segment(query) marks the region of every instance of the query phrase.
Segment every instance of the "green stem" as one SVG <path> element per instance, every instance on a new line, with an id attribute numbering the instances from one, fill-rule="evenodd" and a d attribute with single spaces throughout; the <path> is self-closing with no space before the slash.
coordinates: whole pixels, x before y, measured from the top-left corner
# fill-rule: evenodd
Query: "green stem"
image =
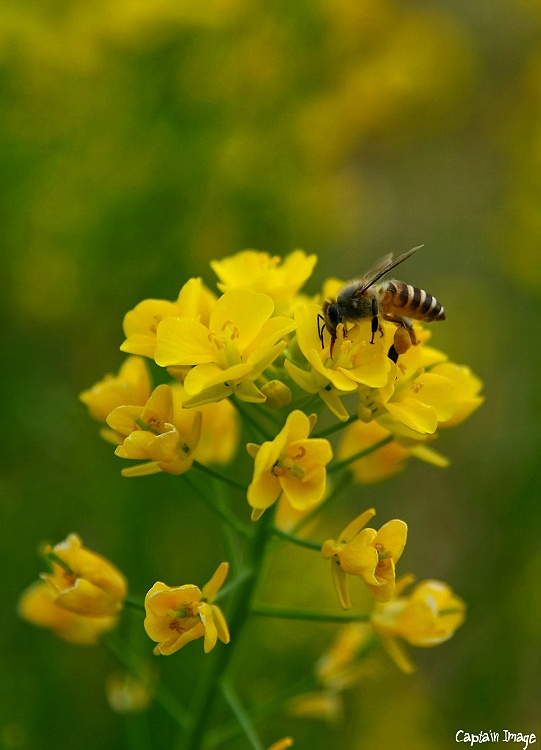
<path id="1" fill-rule="evenodd" d="M 168 690 L 162 683 L 158 682 L 152 685 L 152 692 L 155 699 L 176 723 L 183 729 L 187 729 L 192 721 L 189 713 Z M 128 650 L 123 642 L 113 632 L 109 632 L 104 637 L 103 641 L 109 650 L 128 672 L 129 672 L 137 679 L 144 682 L 144 676 L 141 664 L 134 654 Z"/>
<path id="2" fill-rule="evenodd" d="M 203 492 L 193 480 L 189 477 L 188 473 L 181 475 L 184 480 L 192 489 L 211 509 L 218 516 L 229 526 L 242 536 L 249 539 L 252 535 L 252 528 L 248 526 L 231 514 L 220 504 Z"/>
<path id="3" fill-rule="evenodd" d="M 256 436 L 264 442 L 272 439 L 264 428 L 249 412 L 242 401 L 238 397 L 235 401 L 235 405 L 242 418 L 250 427 L 255 436 Z"/>
<path id="4" fill-rule="evenodd" d="M 204 740 L 205 731 L 208 725 L 218 683 L 224 677 L 237 645 L 240 641 L 243 628 L 250 613 L 250 606 L 260 575 L 266 546 L 269 538 L 274 514 L 269 510 L 260 518 L 255 527 L 255 532 L 247 544 L 246 553 L 246 569 L 251 572 L 238 587 L 230 609 L 227 613 L 232 642 L 226 646 L 221 644 L 207 658 L 206 666 L 199 680 L 190 713 L 193 718 L 193 723 L 180 746 L 181 750 L 199 750 Z"/>
<path id="5" fill-rule="evenodd" d="M 322 543 L 310 541 L 296 536 L 291 534 L 276 527 L 273 527 L 272 534 L 281 538 L 289 542 L 298 546 L 317 551 L 321 551 Z"/>
<path id="6" fill-rule="evenodd" d="M 240 568 L 243 545 L 242 541 L 232 527 L 227 523 L 224 527 L 224 534 L 225 538 L 227 559 L 230 563 L 232 577 L 236 577 Z M 212 479 L 212 497 L 217 508 L 217 512 L 229 515 L 230 501 L 229 503 L 228 487 L 215 479 Z M 253 529 L 247 525 L 246 530 L 251 534 Z M 244 539 L 244 533 L 241 538 Z"/>
<path id="7" fill-rule="evenodd" d="M 231 682 L 227 679 L 222 679 L 221 684 L 222 692 L 226 700 L 237 719 L 244 733 L 249 740 L 251 745 L 254 750 L 265 750 L 249 715 L 246 709 L 242 703 Z"/>
<path id="8" fill-rule="evenodd" d="M 207 474 L 218 480 L 235 488 L 242 491 L 245 495 L 247 491 L 247 487 L 233 479 L 226 476 L 197 461 L 193 460 L 193 467 L 196 468 L 202 472 Z"/>
<path id="9" fill-rule="evenodd" d="M 354 415 L 349 417 L 346 421 L 336 423 L 328 427 L 323 429 L 317 433 L 311 437 L 318 438 L 322 438 L 327 437 L 345 428 L 359 419 L 358 415 Z"/>
<path id="10" fill-rule="evenodd" d="M 334 464 L 327 470 L 329 474 L 334 473 L 348 467 L 352 463 L 367 456 L 380 449 L 394 440 L 394 435 L 389 435 L 377 443 L 341 461 Z"/>
<path id="11" fill-rule="evenodd" d="M 279 713 L 283 712 L 287 701 L 301 693 L 311 691 L 318 688 L 318 684 L 313 674 L 306 675 L 298 682 L 288 685 L 280 692 L 265 703 L 258 703 L 250 709 L 249 714 L 252 722 L 269 718 Z M 207 737 L 206 743 L 206 747 L 210 748 L 220 744 L 238 735 L 241 730 L 237 721 L 225 723 L 210 731 Z"/>
<path id="12" fill-rule="evenodd" d="M 125 598 L 124 604 L 135 609 L 145 612 L 145 608 L 143 600 L 138 597 L 133 596 L 128 594 Z"/>
<path id="13" fill-rule="evenodd" d="M 284 608 L 280 608 L 259 604 L 254 604 L 250 610 L 251 614 L 260 616 L 284 619 L 289 619 L 324 622 L 339 622 L 343 623 L 354 622 L 366 622 L 370 620 L 370 615 L 366 614 L 333 614 L 333 613 L 304 610 L 299 610 Z"/>

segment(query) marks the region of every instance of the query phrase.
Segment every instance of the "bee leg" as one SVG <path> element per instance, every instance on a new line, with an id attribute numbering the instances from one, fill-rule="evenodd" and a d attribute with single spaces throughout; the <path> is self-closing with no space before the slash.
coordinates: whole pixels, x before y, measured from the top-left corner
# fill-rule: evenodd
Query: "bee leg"
<path id="1" fill-rule="evenodd" d="M 398 360 L 399 354 L 396 349 L 394 345 L 395 344 L 392 344 L 388 351 L 387 357 L 394 363 L 396 364 Z"/>
<path id="2" fill-rule="evenodd" d="M 414 330 L 412 321 L 408 318 L 403 316 L 399 316 L 385 315 L 384 319 L 390 322 L 393 322 L 397 324 L 407 331 L 411 340 L 411 345 L 417 345 L 418 341 Z"/>
<path id="3" fill-rule="evenodd" d="M 405 318 L 403 322 L 404 327 L 406 328 L 409 334 L 411 341 L 412 345 L 416 346 L 418 342 L 417 339 L 416 334 L 412 324 L 411 320 Z"/>
<path id="4" fill-rule="evenodd" d="M 383 336 L 383 333 L 379 321 L 379 312 L 378 303 L 376 297 L 372 297 L 372 309 L 371 332 L 371 338 L 370 343 L 374 345 L 374 339 L 375 333 L 379 330 Z"/>
<path id="5" fill-rule="evenodd" d="M 324 348 L 324 344 L 323 333 L 326 327 L 326 322 L 324 317 L 320 314 L 318 314 L 317 319 L 318 331 L 318 335 L 321 343 L 321 347 Z M 320 322 L 323 321 L 323 323 Z"/>

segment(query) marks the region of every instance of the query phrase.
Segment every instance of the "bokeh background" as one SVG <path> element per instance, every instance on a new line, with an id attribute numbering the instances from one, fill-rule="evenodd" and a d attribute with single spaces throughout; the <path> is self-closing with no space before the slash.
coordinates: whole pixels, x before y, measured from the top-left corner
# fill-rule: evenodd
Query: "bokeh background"
<path id="1" fill-rule="evenodd" d="M 540 733 L 541 577 L 539 459 L 541 455 L 539 388 L 541 296 L 541 7 L 536 0 L 279 0 L 263 3 L 252 0 L 2 0 L 0 15 L 0 226 L 3 275 L 2 380 L 3 405 L 0 546 L 2 579 L 0 701 L 0 747 L 6 750 L 45 750 L 56 747 L 144 750 L 171 747 L 175 727 L 158 705 L 144 716 L 122 717 L 108 709 L 103 682 L 117 665 L 106 649 L 73 647 L 17 619 L 17 596 L 43 569 L 35 551 L 40 540 L 60 541 L 72 530 L 126 572 L 133 594 L 144 594 L 154 581 L 204 583 L 225 551 L 217 521 L 169 475 L 123 480 L 116 460 L 76 395 L 121 364 L 122 315 L 144 297 L 175 299 L 186 278 L 196 274 L 215 285 L 207 262 L 249 247 L 284 255 L 299 246 L 321 258 L 307 290 L 314 294 L 328 274 L 351 278 L 383 253 L 426 245 L 401 271 L 402 278 L 438 295 L 448 312 L 448 322 L 434 327 L 433 342 L 455 361 L 470 365 L 485 381 L 486 404 L 464 424 L 443 434 L 437 446 L 453 462 L 447 471 L 412 462 L 405 472 L 382 484 L 355 489 L 336 511 L 334 531 L 360 507 L 377 506 L 379 520 L 404 517 L 411 530 L 401 569 L 448 581 L 469 604 L 468 620 L 451 641 L 436 649 L 414 650 L 417 674 L 404 677 L 383 654 L 363 683 L 346 695 L 345 722 L 337 727 L 279 714 L 261 726 L 266 743 L 293 734 L 300 749 L 325 750 L 341 742 L 354 750 L 370 746 L 444 750 L 455 747 L 455 731 L 504 730 Z M 311 668 L 336 626 L 254 621 L 236 662 L 239 691 L 250 702 L 268 698 Z M 268 601 L 333 604 L 329 573 L 313 553 L 294 549 L 275 559 L 280 586 L 270 578 L 263 594 Z M 159 663 L 166 684 L 187 699 L 204 658 L 198 643 Z M 142 655 L 152 650 L 136 614 L 125 617 L 124 631 Z M 223 747 L 248 747 L 242 738 Z"/>

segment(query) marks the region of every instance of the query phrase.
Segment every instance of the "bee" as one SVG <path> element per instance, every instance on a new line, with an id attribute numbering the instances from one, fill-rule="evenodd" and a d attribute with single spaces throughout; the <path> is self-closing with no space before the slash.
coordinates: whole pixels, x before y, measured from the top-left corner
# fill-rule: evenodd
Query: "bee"
<path id="1" fill-rule="evenodd" d="M 325 301 L 323 305 L 323 315 L 318 315 L 318 332 L 322 347 L 324 347 L 323 333 L 326 328 L 331 337 L 330 354 L 331 358 L 336 338 L 337 327 L 340 323 L 357 321 L 366 318 L 371 318 L 371 345 L 378 329 L 383 336 L 379 317 L 398 324 L 395 342 L 389 354 L 394 361 L 412 345 L 417 343 L 411 319 L 428 322 L 445 319 L 445 311 L 437 299 L 423 290 L 396 280 L 379 281 L 382 277 L 413 254 L 423 246 L 418 246 L 395 258 L 389 253 L 376 262 L 363 277 L 348 282 L 339 292 L 336 298 Z"/>

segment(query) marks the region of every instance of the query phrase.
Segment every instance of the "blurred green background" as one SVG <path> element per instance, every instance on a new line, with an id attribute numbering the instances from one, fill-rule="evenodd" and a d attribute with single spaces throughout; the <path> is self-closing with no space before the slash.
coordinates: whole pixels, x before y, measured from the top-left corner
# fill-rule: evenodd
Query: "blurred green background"
<path id="1" fill-rule="evenodd" d="M 346 696 L 346 722 L 338 728 L 281 714 L 261 727 L 266 744 L 290 733 L 299 748 L 322 750 L 344 743 L 351 748 L 453 748 L 457 729 L 540 732 L 541 578 L 539 460 L 541 453 L 539 398 L 541 279 L 541 7 L 536 0 L 308 0 L 260 2 L 253 0 L 13 0 L 0 3 L 0 232 L 4 274 L 2 343 L 3 425 L 0 540 L 3 600 L 1 611 L 0 748 L 42 750 L 54 747 L 156 749 L 174 746 L 172 721 L 155 705 L 145 717 L 120 717 L 108 709 L 103 683 L 116 664 L 103 647 L 77 648 L 17 619 L 16 598 L 43 568 L 35 553 L 41 539 L 58 542 L 72 530 L 125 571 L 133 594 L 143 594 L 158 578 L 172 584 L 205 582 L 225 553 L 218 523 L 171 475 L 123 480 L 119 464 L 76 395 L 121 364 L 122 315 L 144 297 L 175 299 L 186 278 L 196 274 L 215 284 L 207 261 L 251 247 L 282 255 L 299 246 L 321 258 L 307 290 L 314 294 L 328 274 L 351 278 L 384 253 L 425 245 L 399 275 L 437 295 L 446 307 L 448 322 L 434 327 L 432 342 L 457 362 L 470 365 L 486 382 L 486 405 L 466 423 L 443 434 L 437 445 L 453 462 L 447 471 L 412 462 L 402 474 L 382 484 L 353 490 L 332 519 L 333 534 L 357 511 L 374 504 L 381 522 L 397 516 L 409 522 L 410 537 L 400 570 L 445 580 L 469 603 L 468 619 L 452 640 L 436 649 L 411 650 L 418 672 L 404 677 L 382 654 L 376 674 Z M 335 631 L 335 626 L 254 621 L 236 660 L 239 691 L 249 701 L 264 699 L 308 671 Z M 268 601 L 335 606 L 327 568 L 315 554 L 295 548 L 277 557 L 262 595 Z M 169 687 L 187 700 L 204 658 L 199 643 L 158 664 Z M 142 654 L 152 652 L 137 615 L 128 613 L 122 627 Z M 243 739 L 224 746 L 248 747 Z"/>

